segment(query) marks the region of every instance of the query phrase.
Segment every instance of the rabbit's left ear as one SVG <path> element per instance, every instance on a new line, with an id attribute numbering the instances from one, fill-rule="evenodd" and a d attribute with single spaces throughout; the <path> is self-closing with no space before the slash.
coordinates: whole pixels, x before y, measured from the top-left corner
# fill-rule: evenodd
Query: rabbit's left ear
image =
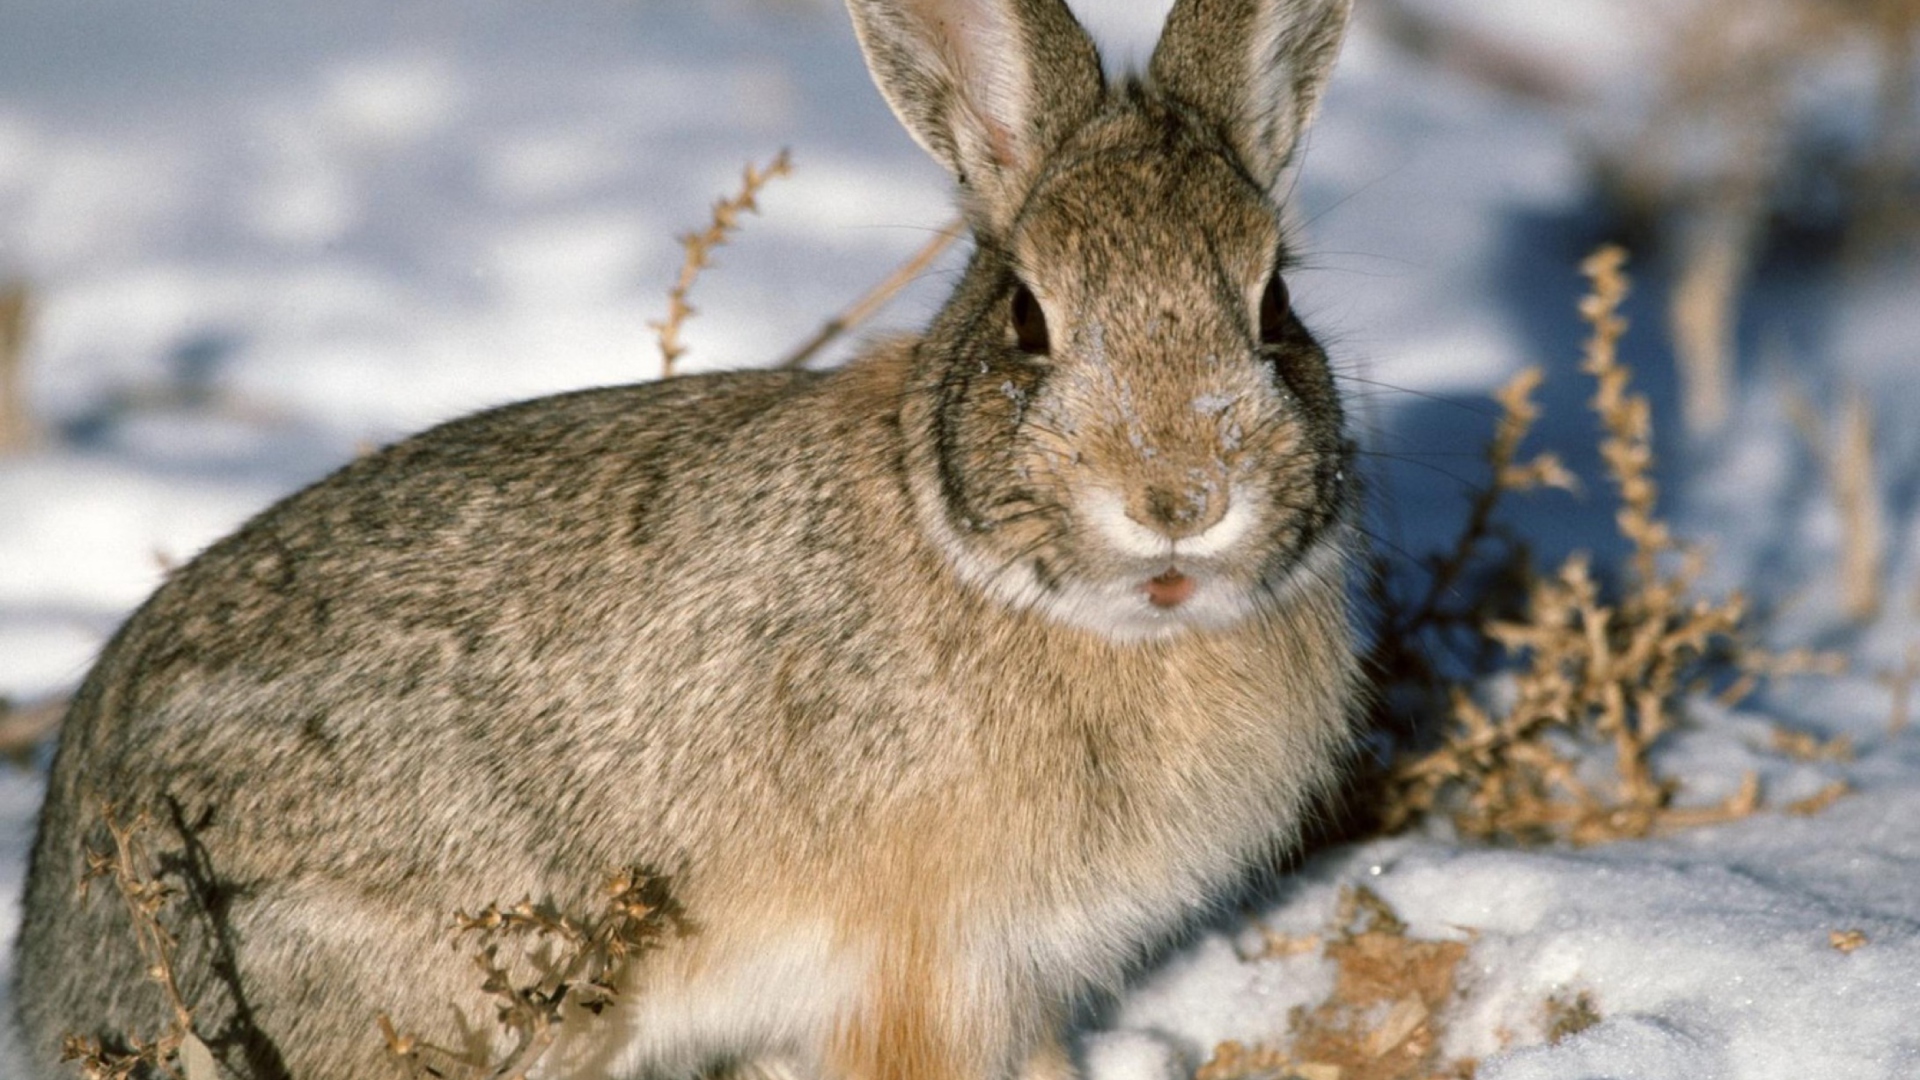
<path id="1" fill-rule="evenodd" d="M 913 137 L 954 175 L 962 187 L 966 212 L 975 228 L 1002 234 L 1049 153 L 1099 107 L 1105 85 L 1096 48 L 1062 0 L 847 0 L 868 66 L 881 92 Z"/>
<path id="2" fill-rule="evenodd" d="M 1149 76 L 1162 91 L 1196 109 L 1221 129 L 1255 180 L 1270 188 L 1290 159 L 1317 106 L 1336 59 L 1352 7 L 1352 0 L 1177 0 L 1149 66 Z"/>

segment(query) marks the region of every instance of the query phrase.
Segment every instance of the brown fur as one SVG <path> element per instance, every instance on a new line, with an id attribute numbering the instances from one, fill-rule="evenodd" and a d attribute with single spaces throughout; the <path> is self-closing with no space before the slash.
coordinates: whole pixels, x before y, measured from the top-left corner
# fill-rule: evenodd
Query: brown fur
<path id="1" fill-rule="evenodd" d="M 1016 40 L 1011 95 L 950 58 L 987 55 L 940 42 L 957 0 L 853 1 L 871 65 L 909 126 L 957 172 L 979 242 L 967 274 L 925 335 L 886 343 L 834 375 L 746 373 L 569 394 L 461 419 L 366 458 L 269 510 L 172 577 L 117 635 L 75 699 L 52 773 L 27 892 L 16 996 L 33 1052 L 46 1056 L 61 1033 L 152 1032 L 167 1020 L 109 890 L 74 899 L 100 798 L 156 814 L 165 876 L 188 889 L 177 914 L 182 980 L 201 1036 L 236 1077 L 347 1080 L 382 1071 L 376 1013 L 440 1043 L 497 1044 L 488 999 L 443 943 L 450 912 L 523 897 L 582 913 L 608 871 L 635 864 L 662 876 L 685 915 L 681 934 L 633 966 L 618 1008 L 570 1026 L 541 1075 L 651 1077 L 713 1070 L 868 1080 L 1064 1080 L 1060 1027 L 1080 999 L 1106 988 L 1293 840 L 1304 809 L 1340 767 L 1354 670 L 1345 611 L 1346 438 L 1324 355 L 1296 319 L 1263 328 L 1256 311 L 1284 250 L 1277 212 L 1239 147 L 1282 111 L 1304 123 L 1345 4 L 1243 0 L 1247 20 L 1286 18 L 1299 38 L 1274 99 L 1222 116 L 1149 82 L 1109 87 L 1058 0 L 978 0 Z M 1238 41 L 1212 39 L 1182 1 L 1163 51 L 1253 63 Z M 1006 313 L 1018 287 L 1039 298 L 1053 338 L 1048 356 L 1022 354 Z M 1149 606 L 1144 583 L 1172 567 L 1197 582 L 1190 603 Z"/>

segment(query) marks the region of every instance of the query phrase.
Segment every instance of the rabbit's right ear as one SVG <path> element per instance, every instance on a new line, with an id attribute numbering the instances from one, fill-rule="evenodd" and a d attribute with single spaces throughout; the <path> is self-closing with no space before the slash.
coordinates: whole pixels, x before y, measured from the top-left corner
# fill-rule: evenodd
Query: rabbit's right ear
<path id="1" fill-rule="evenodd" d="M 961 186 L 966 213 L 975 229 L 1003 235 L 1020 201 L 1050 152 L 1097 109 L 1105 91 L 1097 49 L 1062 0 L 848 0 L 859 41 L 877 86 L 912 136 L 953 174 Z"/>
<path id="2" fill-rule="evenodd" d="M 1200 111 L 1215 123 L 1237 152 L 1250 174 L 1263 186 L 1271 186 L 1288 163 L 1324 91 L 1350 16 L 1353 0 L 1177 0 L 1149 67 L 1151 79 L 1164 91 Z"/>

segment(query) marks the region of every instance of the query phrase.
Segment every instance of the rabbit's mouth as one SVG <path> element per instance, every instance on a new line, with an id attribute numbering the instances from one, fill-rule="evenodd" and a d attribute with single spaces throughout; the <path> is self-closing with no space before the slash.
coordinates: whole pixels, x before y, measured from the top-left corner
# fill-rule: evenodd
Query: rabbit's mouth
<path id="1" fill-rule="evenodd" d="M 1150 604 L 1157 608 L 1170 611 L 1191 600 L 1198 588 L 1198 582 L 1175 567 L 1169 567 L 1165 572 L 1149 580 L 1143 587 Z"/>

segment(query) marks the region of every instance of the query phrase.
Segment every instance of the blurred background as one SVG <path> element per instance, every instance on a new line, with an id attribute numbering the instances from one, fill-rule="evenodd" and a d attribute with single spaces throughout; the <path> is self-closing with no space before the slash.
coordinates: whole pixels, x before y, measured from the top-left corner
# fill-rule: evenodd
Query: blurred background
<path id="1" fill-rule="evenodd" d="M 0 24 L 0 694 L 22 708 L 69 690 L 105 636 L 163 573 L 267 503 L 372 446 L 465 411 L 534 394 L 658 375 L 653 330 L 683 257 L 676 237 L 705 223 L 711 201 L 737 188 L 740 168 L 790 147 L 795 163 L 694 288 L 683 371 L 770 363 L 906 258 L 950 218 L 945 178 L 898 129 L 864 73 L 843 10 L 831 0 L 348 0 L 321 5 L 231 0 L 4 0 Z M 1713 545 L 1712 575 L 1798 617 L 1798 633 L 1896 657 L 1914 611 L 1920 337 L 1920 132 L 1913 0 L 1360 0 L 1358 24 L 1290 194 L 1307 265 L 1293 282 L 1301 309 L 1335 355 L 1373 460 L 1377 536 L 1390 557 L 1412 557 L 1456 528 L 1492 420 L 1484 392 L 1525 364 L 1549 369 L 1541 440 L 1598 483 L 1578 356 L 1578 260 L 1602 239 L 1628 243 L 1638 281 L 1627 357 L 1654 400 L 1662 470 L 1679 524 Z M 1526 524 L 1545 551 L 1612 545 L 1610 502 L 1545 496 Z M 1168 3 L 1076 2 L 1117 69 L 1144 59 Z M 951 252 L 865 330 L 913 326 L 936 306 L 963 253 Z"/>

